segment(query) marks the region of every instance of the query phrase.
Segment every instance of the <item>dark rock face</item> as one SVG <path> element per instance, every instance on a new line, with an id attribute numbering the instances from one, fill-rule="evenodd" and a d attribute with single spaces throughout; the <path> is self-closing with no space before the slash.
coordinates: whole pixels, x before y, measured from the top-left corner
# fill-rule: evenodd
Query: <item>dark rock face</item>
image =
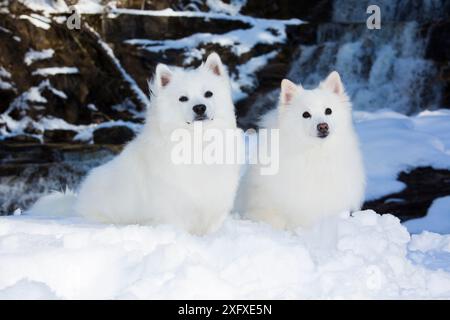
<path id="1" fill-rule="evenodd" d="M 400 173 L 398 180 L 406 184 L 406 188 L 399 193 L 388 195 L 379 199 L 365 203 L 364 209 L 372 209 L 379 213 L 390 213 L 395 215 L 403 221 L 424 216 L 425 216 L 433 201 L 437 198 L 448 196 L 450 195 L 450 171 L 446 170 L 437 170 L 430 167 L 415 168 L 409 172 L 404 172 Z"/>
<path id="2" fill-rule="evenodd" d="M 436 61 L 439 69 L 439 78 L 445 85 L 443 96 L 443 106 L 450 106 L 450 21 L 448 20 L 446 21 L 441 21 L 431 25 L 430 30 L 429 40 L 426 51 L 426 58 Z"/>
<path id="3" fill-rule="evenodd" d="M 333 0 L 310 0 L 302 1 L 280 0 L 281 1 L 273 0 L 248 0 L 242 11 L 243 14 L 260 17 L 281 19 L 298 18 L 308 21 L 329 21 L 331 18 L 333 4 Z"/>
<path id="4" fill-rule="evenodd" d="M 57 129 L 55 130 L 46 130 L 44 133 L 44 142 L 47 143 L 63 143 L 68 141 L 72 141 L 75 136 L 77 132 L 70 130 Z"/>
<path id="5" fill-rule="evenodd" d="M 125 126 L 115 126 L 113 127 L 109 127 L 96 129 L 93 134 L 93 140 L 95 144 L 105 144 L 122 145 L 132 140 L 136 136 L 133 130 Z"/>

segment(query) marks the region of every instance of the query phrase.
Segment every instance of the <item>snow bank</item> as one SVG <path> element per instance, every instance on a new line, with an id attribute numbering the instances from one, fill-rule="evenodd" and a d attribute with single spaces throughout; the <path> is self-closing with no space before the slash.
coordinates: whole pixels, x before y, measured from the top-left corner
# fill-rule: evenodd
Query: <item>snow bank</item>
<path id="1" fill-rule="evenodd" d="M 410 117 L 391 111 L 383 110 L 375 113 L 367 112 L 355 112 L 356 127 L 361 143 L 368 179 L 366 200 L 370 200 L 403 190 L 405 185 L 397 180 L 397 175 L 403 171 L 422 166 L 430 166 L 436 169 L 450 169 L 450 110 L 425 111 Z"/>
<path id="2" fill-rule="evenodd" d="M 450 196 L 435 199 L 430 208 L 426 216 L 422 218 L 410 220 L 405 222 L 404 225 L 410 233 L 420 233 L 426 230 L 429 231 L 442 234 L 450 234 Z"/>
<path id="3" fill-rule="evenodd" d="M 277 231 L 266 225 L 230 217 L 218 232 L 204 237 L 193 236 L 168 226 L 109 226 L 88 223 L 78 218 L 51 219 L 25 216 L 0 218 L 0 298 L 53 298 L 72 299 L 79 298 L 122 299 L 135 298 L 150 299 L 179 298 L 389 298 L 450 298 L 450 273 L 439 268 L 440 260 L 436 263 L 426 257 L 422 257 L 422 263 L 409 257 L 413 253 L 425 254 L 431 250 L 442 252 L 450 247 L 450 237 L 432 234 L 434 243 L 427 237 L 416 237 L 411 241 L 409 234 L 395 217 L 388 215 L 380 216 L 371 211 L 355 213 L 353 218 L 346 215 L 320 223 L 312 230 L 298 230 L 294 233 Z"/>

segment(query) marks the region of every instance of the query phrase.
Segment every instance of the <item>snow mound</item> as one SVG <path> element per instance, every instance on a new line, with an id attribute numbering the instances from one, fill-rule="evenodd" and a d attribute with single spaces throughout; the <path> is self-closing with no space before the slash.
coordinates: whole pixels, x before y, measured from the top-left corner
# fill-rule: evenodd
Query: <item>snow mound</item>
<path id="1" fill-rule="evenodd" d="M 21 298 L 26 291 L 28 297 L 73 299 L 80 298 L 120 299 L 135 298 L 148 299 L 253 298 L 450 298 L 450 272 L 443 270 L 424 255 L 430 250 L 444 253 L 450 246 L 450 237 L 433 234 L 423 237 L 417 236 L 412 241 L 407 231 L 396 218 L 390 215 L 378 215 L 372 211 L 356 212 L 353 217 L 345 215 L 321 222 L 312 230 L 298 230 L 294 233 L 274 230 L 267 225 L 229 217 L 219 232 L 203 237 L 193 236 L 169 226 L 114 226 L 88 223 L 80 218 L 0 217 L 0 297 Z M 421 254 L 422 260 L 409 258 L 413 252 Z"/>

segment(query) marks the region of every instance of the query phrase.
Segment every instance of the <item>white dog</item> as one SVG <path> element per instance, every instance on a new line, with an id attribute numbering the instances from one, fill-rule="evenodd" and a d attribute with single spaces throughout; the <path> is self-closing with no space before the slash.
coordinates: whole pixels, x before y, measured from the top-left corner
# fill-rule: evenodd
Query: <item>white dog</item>
<path id="1" fill-rule="evenodd" d="M 153 95 L 145 126 L 140 134 L 125 148 L 121 154 L 103 166 L 93 169 L 82 184 L 74 206 L 75 213 L 101 222 L 119 224 L 171 224 L 195 234 L 203 234 L 218 228 L 232 207 L 239 179 L 239 166 L 226 164 L 175 164 L 171 158 L 173 149 L 171 134 L 177 129 L 185 129 L 192 133 L 195 123 L 202 122 L 204 129 L 212 128 L 219 130 L 236 129 L 236 122 L 228 75 L 218 55 L 214 53 L 209 56 L 204 64 L 195 70 L 171 69 L 162 64 L 158 64 L 151 88 Z"/>
<path id="2" fill-rule="evenodd" d="M 277 110 L 270 111 L 262 120 L 261 127 L 279 129 L 280 141 L 279 147 L 280 167 L 277 175 L 261 175 L 258 166 L 252 166 L 242 184 L 239 199 L 239 210 L 245 215 L 254 220 L 267 222 L 278 228 L 294 229 L 299 226 L 309 226 L 322 217 L 360 209 L 364 198 L 365 178 L 362 159 L 357 138 L 352 122 L 351 104 L 337 72 L 332 72 L 316 89 L 306 90 L 288 80 L 282 80 L 280 102 Z"/>

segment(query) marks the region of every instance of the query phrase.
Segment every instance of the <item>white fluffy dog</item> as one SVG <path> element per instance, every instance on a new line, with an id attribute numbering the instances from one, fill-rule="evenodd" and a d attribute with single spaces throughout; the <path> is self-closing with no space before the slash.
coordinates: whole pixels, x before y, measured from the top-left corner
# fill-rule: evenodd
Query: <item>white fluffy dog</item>
<path id="1" fill-rule="evenodd" d="M 171 157 L 173 149 L 171 134 L 177 129 L 194 130 L 194 123 L 202 122 L 204 130 L 211 128 L 218 130 L 236 129 L 236 122 L 229 80 L 226 70 L 217 54 L 213 53 L 202 66 L 194 70 L 172 69 L 162 64 L 158 64 L 151 88 L 153 95 L 145 126 L 140 134 L 113 160 L 97 168 L 93 169 L 82 184 L 73 207 L 76 214 L 105 223 L 124 224 L 171 224 L 195 234 L 203 234 L 218 228 L 232 207 L 239 179 L 239 166 L 227 164 L 176 164 Z"/>
<path id="2" fill-rule="evenodd" d="M 299 226 L 309 226 L 322 217 L 360 209 L 364 198 L 365 178 L 362 159 L 356 134 L 352 122 L 351 104 L 337 72 L 332 72 L 316 89 L 308 90 L 287 80 L 283 80 L 281 86 L 281 95 L 278 109 L 269 112 L 262 120 L 261 127 L 279 129 L 280 141 L 279 149 L 280 165 L 278 175 L 261 175 L 258 166 L 252 166 L 244 179 L 239 196 L 239 210 L 253 220 L 264 221 L 278 228 L 294 229 Z"/>

